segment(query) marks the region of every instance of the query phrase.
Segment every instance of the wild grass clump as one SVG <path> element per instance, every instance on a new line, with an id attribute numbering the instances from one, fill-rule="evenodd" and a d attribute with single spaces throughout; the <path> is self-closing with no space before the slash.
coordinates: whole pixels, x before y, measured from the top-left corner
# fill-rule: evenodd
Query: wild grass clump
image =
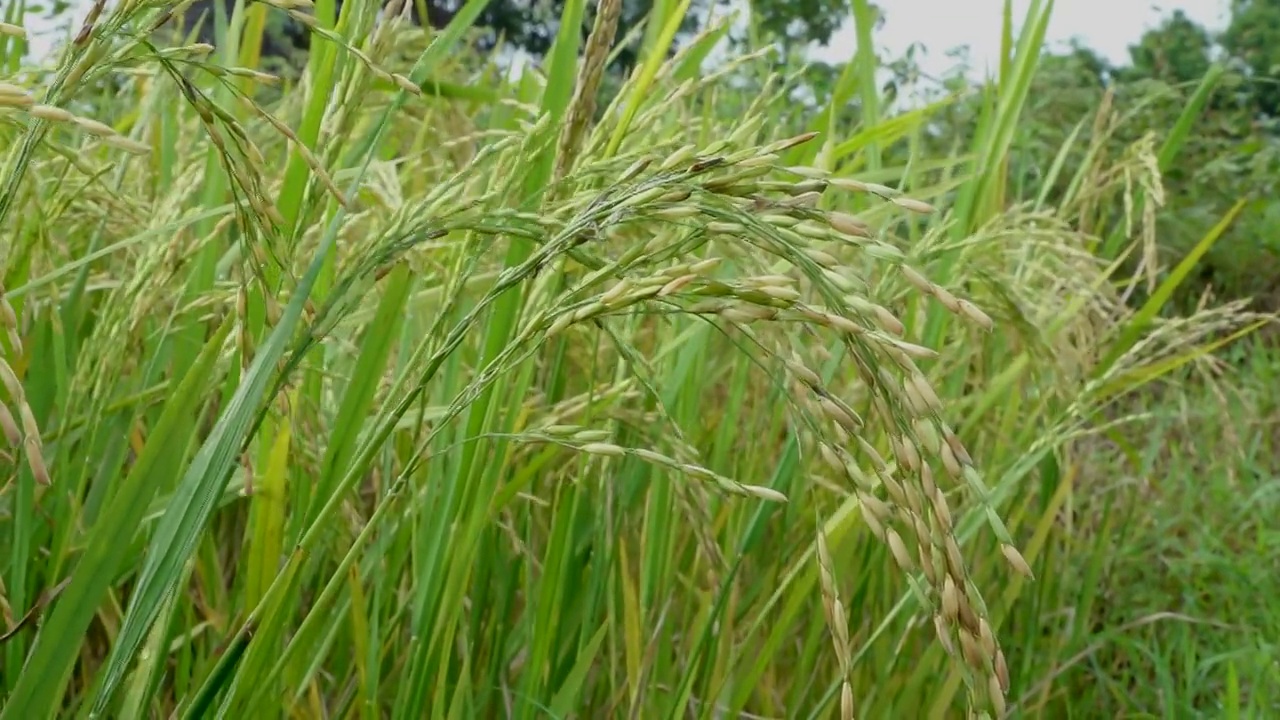
<path id="1" fill-rule="evenodd" d="M 393 21 L 373 28 L 377 5 L 351 2 L 332 28 L 308 18 L 318 38 L 299 84 L 272 102 L 251 87 L 263 74 L 225 61 L 237 48 L 158 49 L 149 38 L 175 6 L 135 3 L 96 9 L 47 84 L 5 77 L 1 86 L 27 124 L 10 122 L 0 221 L 11 240 L 4 267 L 4 434 L 26 463 L 0 456 L 12 479 L 0 500 L 13 572 L 5 581 L 6 605 L 42 619 L 6 636 L 3 720 L 66 711 L 113 717 L 294 714 L 414 717 L 651 714 L 820 714 L 837 705 L 843 718 L 952 710 L 963 683 L 971 711 L 1005 715 L 1020 677 L 1037 678 L 1035 645 L 1008 651 L 999 639 L 1023 582 L 1061 573 L 1024 548 L 1043 546 L 1059 497 L 1030 487 L 1113 400 L 1181 358 L 1182 342 L 1237 329 L 1248 320 L 1233 310 L 1132 324 L 1068 209 L 1019 206 L 984 215 L 935 208 L 986 177 L 955 160 L 940 172 L 901 173 L 897 189 L 850 166 L 870 134 L 889 139 L 907 125 L 778 137 L 767 131 L 791 89 L 752 53 L 702 73 L 717 27 L 666 58 L 676 18 L 663 18 L 636 72 L 602 111 L 594 109 L 619 3 L 603 2 L 579 60 L 583 3 L 570 3 L 546 68 L 499 88 L 498 99 L 467 115 L 434 92 L 459 66 L 448 60 L 483 4 L 471 3 L 407 65 Z M 713 112 L 730 79 L 750 75 L 764 88 L 738 117 Z M 77 108 L 55 124 L 31 107 Z M 117 145 L 60 132 L 73 124 Z M 307 18 L 296 1 L 271 8 Z"/>

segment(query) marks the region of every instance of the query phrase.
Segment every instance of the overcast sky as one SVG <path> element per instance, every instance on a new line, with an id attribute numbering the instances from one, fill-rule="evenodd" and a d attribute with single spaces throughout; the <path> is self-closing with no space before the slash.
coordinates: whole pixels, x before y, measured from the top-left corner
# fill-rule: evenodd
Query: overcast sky
<path id="1" fill-rule="evenodd" d="M 1004 0 L 879 0 L 885 12 L 885 22 L 876 39 L 877 46 L 885 49 L 893 56 L 899 56 L 913 43 L 922 43 L 929 52 L 921 59 L 922 71 L 934 75 L 941 74 L 955 64 L 945 53 L 948 49 L 963 45 L 970 45 L 970 59 L 979 75 L 988 67 L 994 68 L 999 49 Z M 1108 59 L 1118 62 L 1128 59 L 1127 47 L 1137 41 L 1144 31 L 1178 9 L 1202 25 L 1214 29 L 1223 27 L 1228 17 L 1228 0 L 1056 0 L 1045 39 L 1052 44 L 1063 43 L 1075 37 Z M 826 48 L 816 52 L 818 58 L 828 61 L 847 60 L 853 52 L 855 32 L 850 22 Z M 1013 0 L 1013 16 L 1017 33 L 1031 0 Z"/>

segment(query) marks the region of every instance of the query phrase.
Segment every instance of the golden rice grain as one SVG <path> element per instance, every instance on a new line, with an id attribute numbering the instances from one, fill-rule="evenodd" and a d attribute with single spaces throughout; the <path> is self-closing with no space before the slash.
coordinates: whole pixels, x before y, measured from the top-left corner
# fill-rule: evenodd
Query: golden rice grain
<path id="1" fill-rule="evenodd" d="M 54 122 L 74 122 L 75 116 L 71 113 L 61 108 L 42 104 L 34 104 L 26 110 L 30 115 L 43 120 Z"/>
<path id="2" fill-rule="evenodd" d="M 931 409 L 909 378 L 903 381 L 902 386 L 909 405 L 916 417 L 926 416 Z"/>
<path id="3" fill-rule="evenodd" d="M 941 609 L 943 618 L 948 622 L 953 623 L 958 619 L 959 615 L 960 598 L 959 591 L 954 581 L 950 575 L 946 575 L 943 581 L 943 587 L 941 595 Z"/>
<path id="4" fill-rule="evenodd" d="M 921 460 L 918 450 L 912 440 L 908 437 L 904 435 L 900 435 L 896 437 L 897 461 L 905 468 L 914 473 L 919 471 Z"/>
<path id="5" fill-rule="evenodd" d="M 1005 656 L 1002 650 L 998 648 L 995 650 L 994 663 L 994 671 L 1002 693 L 1007 693 L 1010 685 L 1009 677 L 1009 673 Z"/>
<path id="6" fill-rule="evenodd" d="M 847 472 L 845 460 L 840 456 L 835 448 L 828 444 L 823 442 L 818 443 L 819 452 L 823 459 L 832 469 L 842 473 Z"/>
<path id="7" fill-rule="evenodd" d="M 914 562 L 911 557 L 901 536 L 893 528 L 886 528 L 886 539 L 892 554 L 900 568 L 905 572 L 911 572 L 914 568 Z"/>
<path id="8" fill-rule="evenodd" d="M 994 322 L 992 318 L 971 302 L 964 299 L 958 299 L 959 311 L 966 317 L 977 324 L 985 330 L 990 331 L 994 329 Z"/>
<path id="9" fill-rule="evenodd" d="M 1029 579 L 1034 579 L 1034 574 L 1029 564 L 1018 550 L 1014 546 L 1007 544 L 1001 544 L 1000 548 L 1003 555 L 1016 572 Z"/>
<path id="10" fill-rule="evenodd" d="M 788 172 L 802 177 L 816 179 L 824 179 L 830 176 L 830 172 L 819 168 L 804 166 L 793 166 L 785 169 Z"/>
<path id="11" fill-rule="evenodd" d="M 766 146 L 765 153 L 779 153 L 808 142 L 817 137 L 819 133 L 815 131 L 810 131 L 792 137 L 777 141 Z"/>
<path id="12" fill-rule="evenodd" d="M 773 502 L 785 503 L 789 500 L 786 495 L 770 488 L 756 485 L 740 485 L 747 493 L 759 498 Z"/>
<path id="13" fill-rule="evenodd" d="M 879 520 L 869 508 L 865 505 L 861 504 L 859 506 L 861 514 L 868 527 L 877 538 L 884 540 L 886 536 L 886 530 Z"/>
<path id="14" fill-rule="evenodd" d="M 699 279 L 699 275 L 690 273 L 676 278 L 663 285 L 657 292 L 657 296 L 661 297 L 665 297 L 673 294 Z"/>
<path id="15" fill-rule="evenodd" d="M 904 264 L 899 266 L 900 271 L 912 286 L 919 291 L 926 294 L 933 294 L 934 284 L 930 281 L 917 271 L 909 266 Z"/>
<path id="16" fill-rule="evenodd" d="M 939 525 L 944 532 L 951 532 L 953 525 L 952 517 L 944 496 L 940 489 L 936 488 L 930 497 L 931 506 L 934 516 Z"/>
<path id="17" fill-rule="evenodd" d="M 884 524 L 889 522 L 893 514 L 892 510 L 889 505 L 872 494 L 865 492 L 855 492 L 860 503 L 866 506 L 867 510 L 875 516 L 877 520 Z"/>
<path id="18" fill-rule="evenodd" d="M 675 467 L 678 463 L 673 459 L 667 456 L 652 450 L 642 448 L 638 448 L 632 451 L 634 455 L 648 462 Z"/>
<path id="19" fill-rule="evenodd" d="M 35 103 L 34 98 L 28 95 L 12 94 L 0 94 L 0 107 L 10 107 L 22 109 L 26 109 L 32 107 Z"/>
<path id="20" fill-rule="evenodd" d="M 973 634 L 962 628 L 958 633 L 960 641 L 962 653 L 967 664 L 977 673 L 982 673 L 985 668 L 985 659 L 978 640 Z"/>
<path id="21" fill-rule="evenodd" d="M 996 720 L 1004 718 L 1007 713 L 1007 703 L 998 679 L 995 675 L 988 676 L 988 694 L 993 706 Z"/>
<path id="22" fill-rule="evenodd" d="M 625 449 L 615 444 L 602 442 L 594 442 L 581 445 L 580 450 L 587 453 L 597 455 L 618 457 L 626 454 Z"/>
<path id="23" fill-rule="evenodd" d="M 812 370 L 805 365 L 800 357 L 793 352 L 792 357 L 784 361 L 786 366 L 791 373 L 813 388 L 818 388 L 821 384 L 821 378 Z"/>
<path id="24" fill-rule="evenodd" d="M 941 644 L 947 654 L 953 656 L 955 655 L 955 651 L 948 625 L 941 615 L 934 615 L 933 619 L 935 631 L 940 644 Z"/>
<path id="25" fill-rule="evenodd" d="M 862 420 L 853 409 L 837 399 L 828 395 L 824 395 L 818 399 L 819 405 L 824 412 L 847 432 L 855 435 L 864 425 Z"/>
<path id="26" fill-rule="evenodd" d="M 929 408 L 936 412 L 941 412 L 944 406 L 941 400 L 925 376 L 918 371 L 911 374 L 909 381 L 919 395 L 924 401 Z"/>
<path id="27" fill-rule="evenodd" d="M 961 313 L 961 307 L 957 298 L 950 292 L 938 285 L 933 285 L 933 294 L 948 311 L 957 314 Z"/>
<path id="28" fill-rule="evenodd" d="M 877 476 L 893 502 L 900 506 L 907 506 L 908 503 L 905 491 L 901 483 L 892 475 L 886 472 L 881 472 Z"/>
<path id="29" fill-rule="evenodd" d="M 898 197 L 891 200 L 894 204 L 912 212 L 923 214 L 930 214 L 935 212 L 935 208 L 931 205 L 922 201 L 907 197 Z"/>
<path id="30" fill-rule="evenodd" d="M 102 139 L 103 144 L 134 154 L 143 155 L 151 152 L 151 148 L 145 144 L 131 139 L 121 135 L 113 135 Z"/>
<path id="31" fill-rule="evenodd" d="M 962 469 L 950 446 L 946 444 L 942 444 L 939 455 L 945 470 L 952 479 L 960 479 L 962 476 Z"/>
<path id="32" fill-rule="evenodd" d="M 905 334 L 905 327 L 903 323 L 889 311 L 885 308 L 879 305 L 873 305 L 871 310 L 876 317 L 878 325 L 887 332 L 900 337 Z"/>

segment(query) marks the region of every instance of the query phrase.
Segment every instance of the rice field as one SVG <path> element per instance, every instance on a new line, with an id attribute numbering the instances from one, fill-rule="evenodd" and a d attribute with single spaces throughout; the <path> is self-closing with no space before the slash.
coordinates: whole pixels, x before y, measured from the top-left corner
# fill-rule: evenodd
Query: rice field
<path id="1" fill-rule="evenodd" d="M 762 46 L 718 57 L 727 19 L 676 38 L 688 4 L 661 3 L 636 37 L 617 32 L 621 0 L 567 1 L 548 58 L 513 79 L 468 43 L 485 1 L 471 0 L 438 32 L 396 21 L 375 2 L 272 0 L 241 7 L 210 44 L 157 40 L 180 4 L 134 0 L 92 6 L 77 37 L 44 64 L 20 56 L 21 16 L 0 25 L 0 431 L 0 548 L 0 718 L 505 718 L 1270 717 L 1280 701 L 1276 556 L 1276 354 L 1261 332 L 1274 318 L 1238 300 L 1175 311 L 1169 301 L 1245 207 L 1232 205 L 1187 255 L 1160 267 L 1136 302 L 1119 258 L 1146 257 L 1163 205 L 1161 161 L 1178 153 L 1186 126 L 1161 127 L 1122 156 L 1073 161 L 1080 147 L 1065 144 L 1037 188 L 1014 190 L 1008 170 L 1053 4 L 1039 1 L 1005 30 L 1016 53 L 976 101 L 983 112 L 950 154 L 927 154 L 932 119 L 960 97 L 906 110 L 882 103 L 873 53 L 856 52 L 823 109 L 795 112 L 801 75 Z M 261 41 L 269 14 L 290 14 L 314 34 L 296 78 L 262 70 Z M 611 54 L 634 42 L 641 60 L 615 87 L 605 82 Z M 1099 206 L 1126 221 L 1119 237 L 1097 227 Z M 1199 113 L 1214 73 L 1188 95 L 1184 116 Z M 855 0 L 853 16 L 870 33 L 868 4 Z"/>

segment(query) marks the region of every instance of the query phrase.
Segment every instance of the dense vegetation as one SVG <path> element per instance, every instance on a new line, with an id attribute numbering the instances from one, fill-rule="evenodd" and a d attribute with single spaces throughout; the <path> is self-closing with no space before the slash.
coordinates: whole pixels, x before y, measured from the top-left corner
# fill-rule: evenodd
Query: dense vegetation
<path id="1" fill-rule="evenodd" d="M 1280 3 L 1242 2 L 1218 39 L 1177 15 L 1135 47 L 1131 65 L 1113 69 L 1087 50 L 1042 52 L 1051 1 L 1004 19 L 1006 54 L 998 76 L 974 88 L 952 77 L 924 105 L 912 58 L 880 59 L 870 50 L 879 11 L 864 0 L 850 3 L 862 43 L 844 66 L 802 66 L 798 43 L 837 24 L 842 3 L 812 2 L 810 30 L 783 21 L 788 3 L 768 3 L 741 37 L 695 2 L 558 2 L 540 66 L 511 79 L 497 63 L 490 22 L 500 3 L 456 4 L 435 28 L 380 22 L 378 3 L 273 1 L 243 6 L 218 23 L 214 45 L 162 44 L 156 32 L 184 9 L 170 2 L 99 3 L 49 68 L 23 56 L 21 3 L 0 24 L 0 549 L 0 720 L 55 717 L 946 717 L 1007 712 L 1014 717 L 1271 717 L 1280 707 L 1277 494 L 1274 310 L 1274 95 L 1268 81 Z M 267 19 L 290 15 L 313 35 L 296 77 L 259 70 Z"/>

